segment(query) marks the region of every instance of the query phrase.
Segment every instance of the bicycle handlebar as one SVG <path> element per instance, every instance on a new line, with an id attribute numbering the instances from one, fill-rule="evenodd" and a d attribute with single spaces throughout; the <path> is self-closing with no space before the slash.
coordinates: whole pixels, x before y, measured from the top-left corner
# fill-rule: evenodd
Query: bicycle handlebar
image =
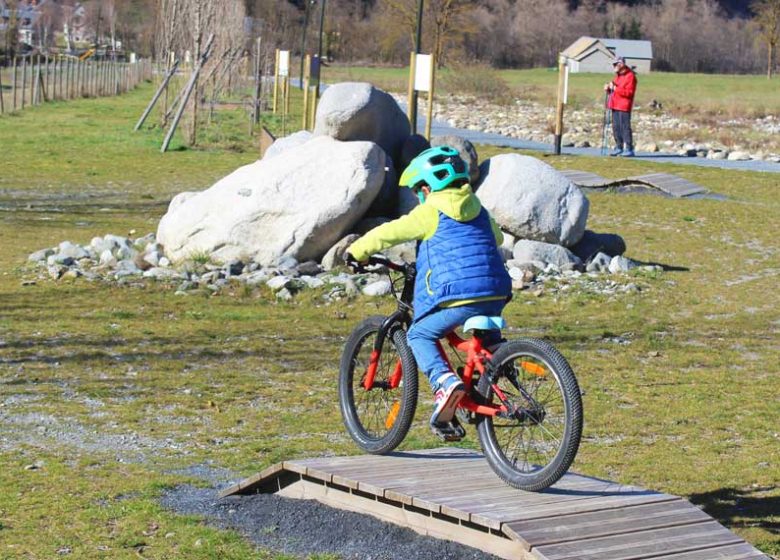
<path id="1" fill-rule="evenodd" d="M 385 257 L 379 256 L 371 256 L 368 260 L 368 265 L 382 265 L 392 270 L 400 272 L 405 272 L 407 265 L 404 263 L 396 263 Z"/>

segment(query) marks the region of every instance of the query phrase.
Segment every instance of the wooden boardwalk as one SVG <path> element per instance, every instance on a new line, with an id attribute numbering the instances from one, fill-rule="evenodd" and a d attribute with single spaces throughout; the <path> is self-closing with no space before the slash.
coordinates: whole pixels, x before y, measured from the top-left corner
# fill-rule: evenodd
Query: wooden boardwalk
<path id="1" fill-rule="evenodd" d="M 708 192 L 704 187 L 675 175 L 667 173 L 654 173 L 630 177 L 622 179 L 607 179 L 594 173 L 576 170 L 565 170 L 561 173 L 574 183 L 581 187 L 598 189 L 603 188 L 616 188 L 631 185 L 640 185 L 655 189 L 668 196 L 676 198 L 682 198 L 691 196 L 702 195 Z"/>
<path id="2" fill-rule="evenodd" d="M 721 525 L 695 506 L 676 496 L 570 473 L 566 475 L 553 487 L 543 492 L 531 493 L 510 488 L 497 478 L 480 453 L 456 448 L 441 448 L 378 456 L 368 455 L 284 461 L 223 491 L 220 496 L 263 492 L 304 499 L 314 499 L 332 506 L 368 514 L 412 529 L 420 533 L 461 543 L 509 559 L 564 560 L 756 560 L 769 558 Z"/>

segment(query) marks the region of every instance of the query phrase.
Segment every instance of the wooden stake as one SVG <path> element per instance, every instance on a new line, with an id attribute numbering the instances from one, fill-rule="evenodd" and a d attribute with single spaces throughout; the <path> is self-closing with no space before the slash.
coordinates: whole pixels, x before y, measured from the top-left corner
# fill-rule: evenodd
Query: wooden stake
<path id="1" fill-rule="evenodd" d="M 4 95 L 3 91 L 2 74 L 2 69 L 0 66 L 0 114 L 4 114 L 5 110 L 4 103 Z"/>
<path id="2" fill-rule="evenodd" d="M 21 104 L 21 109 L 24 110 L 26 103 L 27 83 L 26 85 L 27 77 L 27 59 L 23 57 L 22 62 L 22 81 Z"/>
<path id="3" fill-rule="evenodd" d="M 166 91 L 170 80 L 176 72 L 180 61 L 176 59 L 164 78 L 155 94 L 137 123 L 133 131 L 137 131 L 139 130 L 157 102 L 163 92 Z"/>
<path id="4" fill-rule="evenodd" d="M 17 111 L 17 59 L 18 58 L 14 57 L 13 62 L 13 83 L 12 87 L 13 107 L 13 111 Z"/>
<path id="5" fill-rule="evenodd" d="M 412 52 L 410 55 L 410 66 L 408 88 L 408 117 L 410 121 L 411 129 L 411 133 L 416 135 L 417 129 L 416 119 L 413 118 L 413 114 L 412 107 L 414 102 L 415 84 L 416 60 L 416 53 Z"/>
<path id="6" fill-rule="evenodd" d="M 185 89 L 184 95 L 177 110 L 176 114 L 162 145 L 161 150 L 162 154 L 166 152 L 172 139 L 174 133 L 183 114 L 190 96 L 194 88 L 201 70 L 206 61 L 210 55 L 211 48 L 214 41 L 215 35 L 212 33 L 209 37 L 202 55 L 196 67 L 192 73 L 190 80 Z"/>
<path id="7" fill-rule="evenodd" d="M 304 71 L 302 77 L 302 83 L 301 85 L 303 92 L 302 128 L 308 131 L 309 109 L 308 105 L 309 101 L 309 90 L 311 57 L 307 53 L 304 58 Z"/>
<path id="8" fill-rule="evenodd" d="M 276 48 L 275 57 L 274 83 L 273 98 L 273 113 L 276 114 L 278 105 L 277 102 L 279 86 L 279 68 L 280 50 Z"/>
<path id="9" fill-rule="evenodd" d="M 40 67 L 40 55 L 37 55 L 37 65 L 34 66 L 32 82 L 32 97 L 31 104 L 35 105 L 39 104 L 39 89 Z"/>
<path id="10" fill-rule="evenodd" d="M 433 112 L 434 83 L 436 62 L 435 55 L 431 54 L 429 81 L 428 102 L 427 106 L 426 125 L 426 137 L 430 142 L 431 136 L 431 132 Z"/>
<path id="11" fill-rule="evenodd" d="M 258 124 L 260 120 L 260 101 L 262 81 L 261 56 L 261 39 L 259 36 L 256 41 L 254 72 L 255 87 L 254 91 L 253 108 L 253 116 L 252 121 L 254 124 Z"/>
<path id="12" fill-rule="evenodd" d="M 556 116 L 554 142 L 554 155 L 561 155 L 561 149 L 563 126 L 563 99 L 565 64 L 565 57 L 559 53 L 558 76 L 557 105 L 556 110 Z"/>

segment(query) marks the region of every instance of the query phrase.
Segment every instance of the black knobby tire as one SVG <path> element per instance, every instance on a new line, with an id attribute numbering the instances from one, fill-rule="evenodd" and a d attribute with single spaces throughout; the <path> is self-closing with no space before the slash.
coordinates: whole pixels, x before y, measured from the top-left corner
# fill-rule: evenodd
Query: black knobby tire
<path id="1" fill-rule="evenodd" d="M 496 383 L 509 400 L 518 405 L 521 412 L 514 416 L 477 416 L 477 429 L 482 448 L 488 462 L 497 475 L 509 485 L 526 491 L 539 491 L 551 486 L 567 472 L 577 453 L 582 432 L 583 410 L 580 390 L 572 369 L 563 356 L 549 343 L 535 339 L 520 339 L 504 343 L 493 355 L 492 364 L 499 373 Z M 488 403 L 501 404 L 486 375 L 482 375 L 478 384 L 478 392 Z M 522 395 L 518 385 L 530 396 L 531 400 Z"/>
<path id="2" fill-rule="evenodd" d="M 385 454 L 396 448 L 403 440 L 412 424 L 417 404 L 418 386 L 417 364 L 406 340 L 406 334 L 399 324 L 394 326 L 386 338 L 375 377 L 374 388 L 367 392 L 361 383 L 369 362 L 377 332 L 386 317 L 372 316 L 356 327 L 348 338 L 341 358 L 338 387 L 341 413 L 347 431 L 360 448 L 372 454 Z M 390 389 L 387 383 L 399 359 L 402 367 L 402 379 L 398 388 Z"/>

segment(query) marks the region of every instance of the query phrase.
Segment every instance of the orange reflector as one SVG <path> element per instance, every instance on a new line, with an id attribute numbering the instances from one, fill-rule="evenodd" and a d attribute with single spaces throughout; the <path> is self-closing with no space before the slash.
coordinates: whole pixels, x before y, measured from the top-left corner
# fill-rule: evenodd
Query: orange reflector
<path id="1" fill-rule="evenodd" d="M 520 366 L 526 371 L 534 375 L 541 376 L 545 376 L 546 372 L 545 368 L 541 366 L 531 362 L 525 361 L 521 361 Z"/>
<path id="2" fill-rule="evenodd" d="M 385 424 L 386 429 L 391 429 L 395 422 L 399 413 L 401 404 L 400 401 L 395 401 L 391 407 L 390 411 L 389 411 L 386 419 Z"/>

